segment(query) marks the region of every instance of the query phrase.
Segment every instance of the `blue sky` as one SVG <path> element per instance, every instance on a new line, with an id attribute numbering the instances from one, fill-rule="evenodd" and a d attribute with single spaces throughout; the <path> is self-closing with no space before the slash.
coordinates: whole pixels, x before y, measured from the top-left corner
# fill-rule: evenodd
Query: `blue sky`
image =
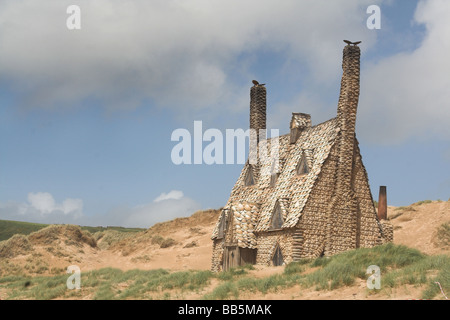
<path id="1" fill-rule="evenodd" d="M 340 85 L 343 39 L 361 40 L 361 93 L 357 119 L 357 135 L 375 200 L 380 185 L 387 185 L 389 205 L 400 206 L 427 199 L 447 200 L 450 196 L 450 89 L 450 21 L 450 2 L 445 0 L 339 1 L 208 1 L 204 0 L 168 1 L 30 1 L 2 0 L 0 7 L 0 218 L 39 222 L 150 227 L 153 223 L 191 214 L 196 210 L 223 207 L 242 168 L 241 164 L 217 165 L 173 165 L 170 152 L 177 142 L 171 141 L 171 133 L 179 127 L 192 131 L 194 121 L 202 120 L 204 129 L 248 128 L 249 96 L 252 78 L 266 84 L 268 92 L 268 126 L 287 134 L 291 112 L 311 113 L 313 125 L 335 117 Z M 75 3 L 81 8 L 81 30 L 68 30 L 66 7 Z M 368 6 L 374 4 L 381 8 L 381 30 L 369 30 L 366 25 Z"/>

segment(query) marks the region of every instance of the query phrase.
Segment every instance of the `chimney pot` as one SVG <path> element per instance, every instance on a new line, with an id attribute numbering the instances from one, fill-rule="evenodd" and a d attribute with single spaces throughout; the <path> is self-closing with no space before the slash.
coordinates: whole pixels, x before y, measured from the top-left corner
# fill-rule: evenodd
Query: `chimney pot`
<path id="1" fill-rule="evenodd" d="M 310 128 L 311 126 L 311 115 L 303 113 L 292 113 L 292 116 L 290 124 L 290 142 L 291 144 L 295 144 L 302 131 L 306 128 Z"/>
<path id="2" fill-rule="evenodd" d="M 380 186 L 379 194 L 378 209 L 378 216 L 379 220 L 387 220 L 387 203 L 386 186 Z"/>

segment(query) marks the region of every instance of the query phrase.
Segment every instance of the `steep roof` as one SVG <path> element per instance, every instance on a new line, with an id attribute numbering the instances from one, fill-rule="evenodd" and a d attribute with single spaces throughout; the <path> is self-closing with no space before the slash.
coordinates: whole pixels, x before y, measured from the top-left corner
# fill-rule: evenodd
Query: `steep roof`
<path id="1" fill-rule="evenodd" d="M 271 186 L 271 174 L 274 167 L 272 157 L 266 157 L 254 168 L 255 184 L 251 186 L 245 186 L 245 179 L 248 170 L 252 170 L 251 165 L 247 162 L 231 192 L 230 198 L 224 208 L 233 211 L 232 207 L 245 203 L 254 203 L 259 204 L 259 211 L 251 213 L 257 217 L 255 232 L 269 231 L 273 211 L 278 199 L 281 207 L 284 219 L 282 229 L 291 228 L 296 225 L 321 170 L 323 164 L 327 158 L 331 149 L 335 142 L 339 131 L 337 119 L 335 118 L 312 127 L 306 128 L 302 131 L 295 144 L 290 144 L 290 136 L 286 135 L 266 140 L 270 150 L 270 145 L 274 140 L 279 138 L 279 174 L 273 186 Z M 297 174 L 297 167 L 304 154 L 309 170 L 307 174 Z M 217 239 L 219 220 L 212 234 L 212 239 Z M 241 239 L 242 243 L 246 242 L 245 238 Z M 250 237 L 255 236 L 251 233 Z"/>

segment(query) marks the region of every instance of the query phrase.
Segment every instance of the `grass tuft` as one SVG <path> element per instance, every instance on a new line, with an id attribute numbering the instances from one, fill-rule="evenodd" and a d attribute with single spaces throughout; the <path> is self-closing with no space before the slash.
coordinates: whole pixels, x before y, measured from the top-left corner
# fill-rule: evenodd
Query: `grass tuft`
<path id="1" fill-rule="evenodd" d="M 11 258 L 21 254 L 25 254 L 30 252 L 32 250 L 32 246 L 26 235 L 16 234 L 9 239 L 0 242 L 0 258 Z"/>
<path id="2" fill-rule="evenodd" d="M 224 300 L 232 298 L 237 299 L 239 296 L 239 292 L 237 286 L 234 282 L 228 281 L 222 284 L 221 284 L 214 289 L 211 293 L 207 294 L 203 297 L 203 299 L 208 300 Z"/>
<path id="3" fill-rule="evenodd" d="M 450 222 L 446 222 L 439 226 L 436 232 L 436 234 L 434 238 L 434 242 L 436 246 L 446 249 L 450 248 Z"/>

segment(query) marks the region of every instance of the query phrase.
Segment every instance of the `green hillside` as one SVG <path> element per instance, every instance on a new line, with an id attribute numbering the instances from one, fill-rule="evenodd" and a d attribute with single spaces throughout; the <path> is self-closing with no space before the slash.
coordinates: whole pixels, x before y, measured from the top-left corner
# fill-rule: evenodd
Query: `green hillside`
<path id="1" fill-rule="evenodd" d="M 0 241 L 7 240 L 15 234 L 20 234 L 27 235 L 31 233 L 39 230 L 48 226 L 48 224 L 43 224 L 26 222 L 16 221 L 4 220 L 0 220 Z"/>
<path id="2" fill-rule="evenodd" d="M 86 230 L 93 234 L 93 233 L 101 231 L 113 230 L 121 232 L 139 232 L 147 230 L 148 229 L 142 228 L 128 228 L 117 226 L 109 226 L 105 227 L 99 226 L 95 227 L 89 226 L 81 226 L 80 225 L 81 229 Z"/>
<path id="3" fill-rule="evenodd" d="M 0 241 L 7 240 L 15 234 L 20 234 L 27 235 L 31 233 L 40 230 L 50 225 L 48 224 L 44 224 L 27 222 L 4 220 L 0 220 Z M 127 228 L 115 226 L 109 226 L 105 227 L 99 226 L 95 227 L 87 226 L 81 226 L 81 229 L 89 231 L 90 233 L 94 233 L 99 231 L 114 230 L 121 232 L 139 232 L 147 229 L 141 228 Z"/>

